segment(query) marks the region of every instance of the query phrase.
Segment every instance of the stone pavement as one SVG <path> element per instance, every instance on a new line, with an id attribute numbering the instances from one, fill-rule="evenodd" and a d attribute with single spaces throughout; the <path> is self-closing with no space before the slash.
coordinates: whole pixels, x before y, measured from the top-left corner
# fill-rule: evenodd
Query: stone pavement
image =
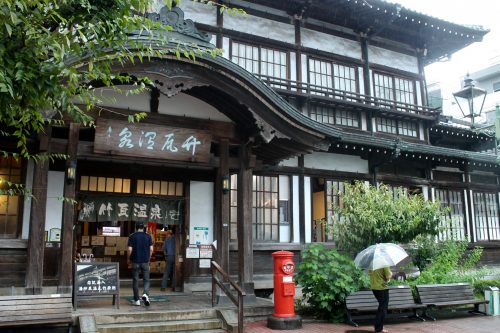
<path id="1" fill-rule="evenodd" d="M 430 321 L 422 322 L 406 320 L 396 321 L 390 319 L 384 328 L 391 333 L 411 333 L 415 332 L 422 333 L 500 333 L 500 317 L 495 317 L 475 315 L 465 315 L 460 317 L 443 319 L 435 321 Z M 364 333 L 373 332 L 373 327 L 367 321 L 358 327 L 342 324 L 335 324 L 322 322 L 304 321 L 303 328 L 299 330 L 287 331 L 286 332 L 295 333 Z M 245 323 L 245 333 L 277 333 L 286 331 L 278 331 L 272 330 L 266 327 L 267 321 L 258 321 L 260 322 Z"/>

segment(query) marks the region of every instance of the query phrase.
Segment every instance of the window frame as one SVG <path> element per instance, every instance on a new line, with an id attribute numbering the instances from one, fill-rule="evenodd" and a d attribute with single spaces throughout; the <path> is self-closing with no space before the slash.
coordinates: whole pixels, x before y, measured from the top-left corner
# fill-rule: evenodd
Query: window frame
<path id="1" fill-rule="evenodd" d="M 416 79 L 399 75 L 389 73 L 381 71 L 375 71 L 375 69 L 372 73 L 372 81 L 373 97 L 377 98 L 393 101 L 393 102 L 403 104 L 417 105 Z M 412 94 L 411 102 L 403 101 L 399 100 L 398 97 L 402 95 L 397 91 L 401 91 L 405 92 L 405 90 L 396 89 L 401 86 L 396 84 L 397 80 L 402 81 L 408 81 L 411 85 L 412 91 L 407 92 Z M 378 80 L 375 78 L 378 76 L 388 78 L 391 83 L 391 87 L 388 87 L 377 85 Z M 388 98 L 384 96 L 378 96 L 377 93 L 378 90 L 377 87 L 383 87 L 384 90 L 390 90 L 391 98 Z"/>
<path id="2" fill-rule="evenodd" d="M 277 48 L 272 46 L 244 41 L 238 39 L 230 38 L 229 47 L 229 60 L 234 63 L 240 66 L 255 75 L 260 76 L 264 76 L 280 80 L 290 80 L 290 53 L 288 50 Z M 263 64 L 268 62 L 263 60 L 263 48 L 267 51 L 271 51 L 275 52 L 284 53 L 285 57 L 285 64 L 277 63 L 270 63 L 272 64 L 284 67 L 285 69 L 285 77 L 275 76 L 273 70 L 273 75 L 265 74 L 262 73 Z M 246 47 L 258 48 L 257 49 L 258 60 L 253 59 L 243 58 L 238 55 L 235 56 L 234 53 L 235 49 L 234 44 L 238 44 L 243 45 Z M 238 62 L 234 60 L 235 57 L 244 59 L 257 62 L 258 72 L 248 70 L 246 66 L 241 66 Z"/>
<path id="3" fill-rule="evenodd" d="M 327 105 L 321 104 L 319 103 L 309 104 L 308 111 L 308 116 L 315 121 L 325 124 L 330 125 L 340 126 L 348 128 L 354 128 L 358 129 L 361 128 L 361 116 L 359 112 L 352 111 L 348 110 L 337 110 Z M 339 123 L 339 118 L 344 119 L 353 123 L 358 123 L 354 126 Z M 340 117 L 340 113 L 345 112 L 350 113 L 350 114 L 356 116 L 352 118 Z M 333 122 L 326 122 L 318 120 L 318 118 L 325 119 L 325 110 L 327 112 L 326 117 L 328 119 L 332 119 Z M 321 113 L 317 112 L 320 108 Z M 315 114 L 315 116 L 312 115 Z"/>
<path id="4" fill-rule="evenodd" d="M 500 217 L 499 198 L 499 194 L 494 192 L 478 191 L 472 191 L 472 204 L 474 212 L 474 219 L 475 241 L 496 241 L 500 240 Z M 493 196 L 493 200 L 491 201 L 484 200 L 488 196 Z M 496 226 L 492 227 L 491 219 L 496 220 Z M 490 214 L 493 212 L 490 209 L 493 205 L 496 216 Z M 476 202 L 478 197 L 482 199 L 480 202 Z M 485 216 L 479 216 L 479 213 L 485 213 Z M 483 237 L 486 233 L 486 239 Z M 491 238 L 493 234 L 495 238 Z"/>
<path id="5" fill-rule="evenodd" d="M 6 157 L 0 156 L 0 166 L 6 169 L 8 173 L 2 173 L 1 176 L 2 182 L 0 182 L 0 186 L 7 188 L 8 184 L 7 181 L 17 184 L 21 184 L 25 181 L 26 169 L 26 165 L 25 160 L 21 159 L 16 160 L 11 156 Z M 3 231 L 0 234 L 0 239 L 17 239 L 21 235 L 22 229 L 23 209 L 24 195 L 14 195 L 16 196 L 2 195 L 0 197 L 6 197 L 6 203 L 7 205 L 10 199 L 17 200 L 16 205 L 15 212 L 9 212 L 8 205 L 6 208 L 5 213 L 0 216 L 5 217 L 6 229 L 7 231 L 7 225 L 10 215 L 15 221 L 13 224 L 15 230 L 13 234 L 8 234 Z M 18 170 L 15 174 L 12 170 Z M 4 160 L 9 160 L 5 164 Z"/>
<path id="6" fill-rule="evenodd" d="M 409 120 L 400 120 L 384 117 L 377 116 L 375 120 L 376 132 L 383 133 L 393 135 L 404 136 L 410 138 L 415 138 L 420 139 L 420 127 L 418 122 Z M 402 126 L 403 124 L 414 125 L 415 127 L 415 136 L 410 135 L 401 133 L 404 131 L 413 131 L 409 128 L 403 128 Z M 389 122 L 395 124 L 395 126 L 389 126 L 395 129 L 395 132 L 392 132 L 381 130 L 381 126 L 386 126 L 387 128 Z M 385 124 L 381 124 L 381 120 L 387 123 Z"/>
<path id="7" fill-rule="evenodd" d="M 466 214 L 466 204 L 464 192 L 460 189 L 440 188 L 435 188 L 435 200 L 439 200 L 441 209 L 446 207 L 450 207 L 450 211 L 446 215 L 442 222 L 443 227 L 447 226 L 446 230 L 442 231 L 437 237 L 441 240 L 468 240 L 470 233 L 468 226 Z M 461 217 L 460 226 L 453 220 L 456 216 Z M 453 234 L 458 231 L 459 236 L 457 239 Z M 451 225 L 445 224 L 447 220 L 451 220 Z M 454 201 L 458 197 L 461 201 Z"/>
<path id="8" fill-rule="evenodd" d="M 329 89 L 357 94 L 359 93 L 359 71 L 358 66 L 344 62 L 339 61 L 331 59 L 327 59 L 310 55 L 308 55 L 306 64 L 307 70 L 307 83 L 314 86 L 318 91 L 325 91 L 325 93 Z M 320 65 L 325 64 L 330 67 L 330 75 L 326 74 L 322 72 L 312 72 L 311 61 L 320 63 Z M 344 68 L 344 74 L 346 68 L 353 70 L 354 74 L 354 78 L 346 78 L 345 76 L 335 75 L 336 71 L 335 70 L 336 66 Z M 313 74 L 317 74 L 321 76 L 325 76 L 326 75 L 329 80 L 329 85 L 324 85 L 312 82 L 312 78 Z M 341 87 L 336 87 L 336 82 L 339 80 L 350 81 L 354 82 L 348 86 L 354 86 L 354 90 L 348 90 L 339 88 Z M 315 92 L 316 95 L 321 95 L 321 92 Z"/>

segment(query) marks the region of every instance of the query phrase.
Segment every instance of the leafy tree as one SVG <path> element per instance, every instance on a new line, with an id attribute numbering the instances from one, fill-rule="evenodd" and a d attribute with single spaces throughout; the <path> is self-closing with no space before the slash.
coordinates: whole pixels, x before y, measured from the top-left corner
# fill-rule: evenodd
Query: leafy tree
<path id="1" fill-rule="evenodd" d="M 362 271 L 355 267 L 354 262 L 347 256 L 339 254 L 335 249 L 326 249 L 323 244 L 311 244 L 302 253 L 302 259 L 296 279 L 298 283 L 302 286 L 302 292 L 304 300 L 308 307 L 313 311 L 315 316 L 335 321 L 344 321 L 345 307 L 345 298 L 351 293 L 360 289 L 368 285 L 367 277 Z"/>
<path id="2" fill-rule="evenodd" d="M 9 137 L 15 141 L 22 156 L 28 157 L 27 138 L 43 131 L 45 125 L 66 119 L 88 125 L 93 121 L 87 112 L 95 106 L 99 98 L 93 92 L 95 82 L 102 86 L 113 86 L 121 84 L 134 84 L 138 92 L 152 83 L 146 78 L 136 80 L 128 75 L 114 70 L 114 66 L 137 61 L 169 53 L 194 58 L 196 52 L 210 52 L 194 49 L 189 46 L 169 46 L 164 38 L 152 31 L 166 31 L 170 29 L 148 19 L 145 14 L 156 1 L 152 0 L 3 0 L 0 4 L 0 137 Z M 130 122 L 140 119 L 146 115 L 140 113 L 129 118 Z M 142 39 L 137 39 L 131 35 L 132 31 L 141 32 Z M 230 10 L 223 5 L 210 1 L 210 4 L 220 6 L 220 10 Z M 165 5 L 172 6 L 174 0 L 164 0 Z"/>
<path id="3" fill-rule="evenodd" d="M 439 203 L 427 201 L 420 195 L 407 195 L 399 188 L 394 192 L 382 184 L 379 188 L 358 181 L 354 185 L 347 184 L 340 195 L 341 205 L 337 208 L 332 226 L 335 240 L 339 248 L 351 253 L 355 253 L 370 245 L 383 242 L 408 243 L 420 235 L 437 235 L 440 229 L 440 225 L 446 211 L 441 209 Z"/>

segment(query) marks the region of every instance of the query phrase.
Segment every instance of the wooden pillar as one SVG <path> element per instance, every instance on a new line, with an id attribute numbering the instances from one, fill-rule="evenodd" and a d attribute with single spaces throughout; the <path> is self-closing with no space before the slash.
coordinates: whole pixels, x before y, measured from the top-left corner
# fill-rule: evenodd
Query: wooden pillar
<path id="1" fill-rule="evenodd" d="M 363 66 L 363 72 L 364 94 L 367 96 L 371 96 L 371 82 L 370 69 L 369 54 L 368 47 L 369 41 L 368 43 L 368 38 L 365 34 L 361 34 L 360 39 L 362 56 Z M 372 119 L 373 117 L 371 112 L 366 112 L 367 124 L 367 131 L 373 132 L 373 126 Z"/>
<path id="2" fill-rule="evenodd" d="M 72 280 L 73 248 L 73 226 L 75 211 L 75 207 L 74 203 L 65 199 L 63 207 L 62 238 L 59 270 L 58 292 L 63 293 L 71 292 Z M 68 157 L 69 155 L 68 165 L 76 165 L 77 159 L 77 152 L 78 146 L 80 125 L 75 123 L 70 124 L 67 152 Z M 76 179 L 72 182 L 65 181 L 64 190 L 64 197 L 67 199 L 76 199 Z M 68 175 L 66 173 L 66 180 Z"/>
<path id="3" fill-rule="evenodd" d="M 222 182 L 224 177 L 229 177 L 229 144 L 227 139 L 221 139 L 219 146 L 219 156 L 220 162 L 217 177 L 216 192 L 217 212 L 218 218 L 216 224 L 217 229 L 216 234 L 218 242 L 217 247 L 217 261 L 224 270 L 229 273 L 229 244 L 230 240 L 229 229 L 229 215 L 230 193 L 224 193 L 222 189 Z"/>
<path id="4" fill-rule="evenodd" d="M 243 143 L 240 147 L 240 168 L 238 174 L 238 182 L 237 186 L 238 190 L 238 209 L 237 214 L 238 218 L 237 225 L 238 247 L 238 275 L 240 285 L 247 294 L 245 298 L 245 305 L 256 301 L 253 280 L 253 247 L 252 224 L 252 185 L 253 183 L 252 170 L 250 166 L 251 154 L 250 148 Z"/>
<path id="5" fill-rule="evenodd" d="M 43 280 L 43 269 L 45 238 L 45 225 L 47 197 L 47 190 L 49 163 L 49 160 L 40 160 L 35 164 L 34 171 L 31 209 L 30 214 L 30 223 L 27 256 L 27 262 L 25 286 L 27 294 L 39 294 L 42 292 Z M 44 133 L 39 136 L 40 143 L 39 154 L 45 153 L 49 151 L 49 145 L 51 133 L 50 127 L 47 127 Z"/>
<path id="6" fill-rule="evenodd" d="M 298 183 L 299 194 L 298 192 L 299 198 L 298 197 L 299 205 L 299 220 L 300 244 L 305 244 L 306 241 L 305 236 L 305 192 L 304 194 L 305 188 L 304 183 L 305 179 L 304 174 L 304 155 L 300 155 L 298 158 L 298 165 L 300 172 L 298 179 L 299 185 Z"/>

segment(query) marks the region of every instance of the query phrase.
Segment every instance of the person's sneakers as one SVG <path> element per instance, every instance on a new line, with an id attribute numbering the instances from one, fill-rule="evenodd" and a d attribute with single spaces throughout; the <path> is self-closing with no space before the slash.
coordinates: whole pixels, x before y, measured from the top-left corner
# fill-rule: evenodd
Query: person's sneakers
<path id="1" fill-rule="evenodd" d="M 134 301 L 131 303 L 135 306 L 140 306 L 141 304 L 140 300 L 136 300 L 138 301 Z"/>
<path id="2" fill-rule="evenodd" d="M 142 296 L 142 300 L 143 300 L 146 306 L 150 306 L 150 302 L 149 297 L 147 294 L 143 294 Z"/>

